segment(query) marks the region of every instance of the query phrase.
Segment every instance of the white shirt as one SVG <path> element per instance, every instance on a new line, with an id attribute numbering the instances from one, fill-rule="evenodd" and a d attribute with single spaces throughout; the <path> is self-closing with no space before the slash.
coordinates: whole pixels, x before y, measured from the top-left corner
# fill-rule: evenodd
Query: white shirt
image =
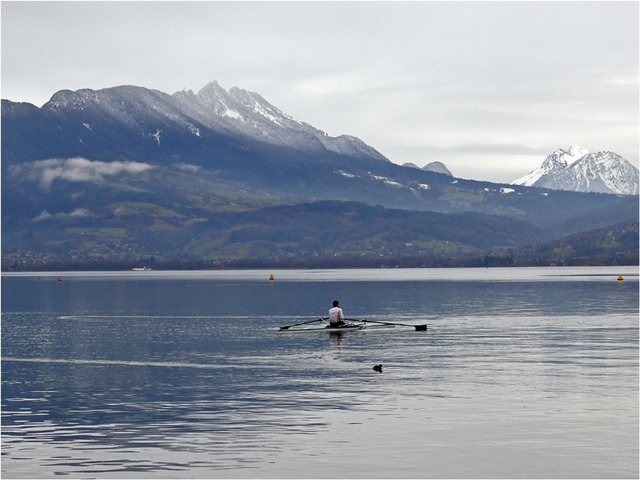
<path id="1" fill-rule="evenodd" d="M 344 319 L 344 315 L 342 309 L 339 307 L 334 307 L 329 310 L 329 319 L 330 323 L 336 323 L 339 321 Z"/>

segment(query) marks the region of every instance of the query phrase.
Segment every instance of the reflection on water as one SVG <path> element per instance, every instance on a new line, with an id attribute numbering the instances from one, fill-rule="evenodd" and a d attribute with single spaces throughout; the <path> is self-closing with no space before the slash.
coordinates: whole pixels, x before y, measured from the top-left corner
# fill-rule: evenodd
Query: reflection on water
<path id="1" fill-rule="evenodd" d="M 484 272 L 459 271 L 459 281 L 447 270 L 439 280 L 430 270 L 428 279 L 403 281 L 399 272 L 332 272 L 352 279 L 328 279 L 324 272 L 276 273 L 276 282 L 255 278 L 256 272 L 227 274 L 221 278 L 144 272 L 144 279 L 130 275 L 52 278 L 11 277 L 2 282 L 2 475 L 7 478 L 50 478 L 61 475 L 76 478 L 277 478 L 605 477 L 638 477 L 638 271 L 625 271 L 625 282 L 616 282 L 617 273 L 598 269 L 571 271 L 571 275 L 546 275 L 550 270 L 508 270 L 509 280 L 476 278 Z M 427 333 L 404 327 L 333 333 L 282 334 L 276 328 L 324 315 L 334 297 L 340 299 L 347 316 L 413 324 L 428 323 Z M 381 374 L 371 368 L 380 362 L 385 366 Z"/>

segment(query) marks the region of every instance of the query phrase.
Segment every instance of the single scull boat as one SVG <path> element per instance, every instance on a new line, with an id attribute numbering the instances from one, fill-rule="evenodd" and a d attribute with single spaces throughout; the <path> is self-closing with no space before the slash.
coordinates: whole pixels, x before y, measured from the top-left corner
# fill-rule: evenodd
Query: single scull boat
<path id="1" fill-rule="evenodd" d="M 375 328 L 392 328 L 396 326 L 411 327 L 418 331 L 427 331 L 427 324 L 414 325 L 412 324 L 399 323 L 361 319 L 345 319 L 348 323 L 339 327 L 330 327 L 327 322 L 328 317 L 322 317 L 317 319 L 291 325 L 283 326 L 278 329 L 279 332 L 290 332 L 292 333 L 301 332 L 305 333 L 310 332 L 321 332 L 336 333 L 353 330 L 359 330 Z M 309 325 L 316 322 L 324 322 L 320 325 Z"/>
<path id="2" fill-rule="evenodd" d="M 336 333 L 340 333 L 349 331 L 370 329 L 375 328 L 394 328 L 394 325 L 379 324 L 362 322 L 360 323 L 348 323 L 345 325 L 338 327 L 331 327 L 325 323 L 318 325 L 308 325 L 304 324 L 300 325 L 295 325 L 284 327 L 280 327 L 277 331 L 287 333 L 309 333 L 313 332 Z"/>

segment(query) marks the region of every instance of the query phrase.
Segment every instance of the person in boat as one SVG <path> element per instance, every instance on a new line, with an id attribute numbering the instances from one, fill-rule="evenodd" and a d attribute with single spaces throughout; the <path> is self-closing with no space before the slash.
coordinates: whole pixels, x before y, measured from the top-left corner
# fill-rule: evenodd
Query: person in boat
<path id="1" fill-rule="evenodd" d="M 343 310 L 341 308 L 338 300 L 333 301 L 333 307 L 329 311 L 329 327 L 336 328 L 345 325 L 344 318 Z"/>

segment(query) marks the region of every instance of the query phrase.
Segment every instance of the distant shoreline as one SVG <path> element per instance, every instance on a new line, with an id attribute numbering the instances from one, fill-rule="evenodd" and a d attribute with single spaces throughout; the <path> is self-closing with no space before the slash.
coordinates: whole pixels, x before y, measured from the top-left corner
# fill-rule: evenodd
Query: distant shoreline
<path id="1" fill-rule="evenodd" d="M 7 268 L 3 265 L 0 271 L 2 275 L 17 273 L 33 274 L 82 273 L 108 272 L 113 273 L 129 273 L 133 275 L 142 275 L 153 274 L 157 272 L 188 272 L 263 271 L 323 270 L 384 270 L 407 269 L 415 270 L 428 269 L 490 269 L 501 268 L 505 269 L 551 267 L 590 267 L 594 268 L 603 267 L 618 267 L 626 269 L 640 266 L 636 263 L 594 263 L 569 263 L 560 265 L 552 263 L 546 264 L 475 264 L 471 262 L 466 265 L 449 265 L 443 264 L 426 266 L 420 265 L 405 265 L 397 264 L 392 266 L 382 265 L 351 264 L 342 266 L 323 264 L 308 265 L 301 263 L 297 265 L 292 264 L 286 265 L 281 262 L 260 263 L 253 266 L 249 266 L 241 262 L 215 266 L 195 266 L 189 262 L 168 262 L 164 264 L 159 264 L 145 270 L 136 269 L 118 264 L 107 265 L 73 264 L 25 265 L 20 268 Z"/>

